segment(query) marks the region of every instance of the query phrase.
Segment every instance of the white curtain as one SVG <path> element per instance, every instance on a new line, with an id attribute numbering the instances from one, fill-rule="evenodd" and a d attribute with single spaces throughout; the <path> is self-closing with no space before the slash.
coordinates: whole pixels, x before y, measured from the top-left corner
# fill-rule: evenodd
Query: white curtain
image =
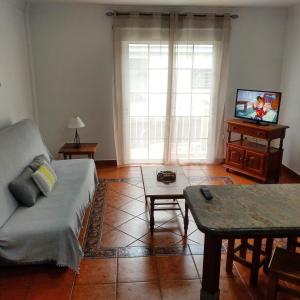
<path id="1" fill-rule="evenodd" d="M 137 163 L 213 163 L 223 159 L 224 142 L 223 133 L 223 119 L 227 80 L 229 35 L 230 29 L 230 16 L 218 17 L 214 15 L 208 15 L 204 17 L 191 15 L 181 16 L 173 14 L 169 16 L 155 15 L 143 16 L 135 15 L 114 17 L 114 125 L 115 141 L 118 165 Z"/>

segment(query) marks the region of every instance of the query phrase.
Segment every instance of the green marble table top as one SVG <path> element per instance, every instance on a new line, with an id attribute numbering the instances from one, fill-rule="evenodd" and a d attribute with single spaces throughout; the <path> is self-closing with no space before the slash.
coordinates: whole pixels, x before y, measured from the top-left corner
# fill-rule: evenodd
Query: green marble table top
<path id="1" fill-rule="evenodd" d="M 200 191 L 200 186 L 190 186 L 185 189 L 184 195 L 199 229 L 206 233 L 218 235 L 248 235 L 276 235 L 281 236 L 295 234 L 300 236 L 300 184 L 259 184 L 255 185 L 230 185 L 208 186 L 214 198 L 209 201 L 204 198 Z"/>

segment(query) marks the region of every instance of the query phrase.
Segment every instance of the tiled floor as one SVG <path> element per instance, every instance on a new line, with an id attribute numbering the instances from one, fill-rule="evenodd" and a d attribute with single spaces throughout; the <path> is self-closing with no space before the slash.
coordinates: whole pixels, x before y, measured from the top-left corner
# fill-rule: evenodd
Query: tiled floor
<path id="1" fill-rule="evenodd" d="M 183 225 L 182 218 L 176 214 L 165 212 L 156 215 L 156 227 L 154 236 L 149 235 L 148 216 L 145 210 L 142 185 L 138 182 L 134 184 L 129 184 L 125 182 L 109 181 L 104 219 L 103 236 L 100 247 L 143 246 L 148 245 L 161 246 L 189 244 L 188 250 L 182 255 L 161 255 L 158 251 L 155 255 L 146 257 L 84 259 L 81 264 L 81 270 L 79 275 L 75 275 L 72 271 L 51 266 L 1 267 L 0 272 L 0 300 L 23 299 L 83 299 L 87 300 L 134 299 L 148 300 L 155 299 L 199 299 L 201 284 L 203 256 L 200 249 L 203 244 L 203 236 L 197 229 L 191 217 L 187 241 L 183 235 Z M 227 274 L 224 268 L 226 259 L 224 251 L 222 255 L 220 289 L 221 287 L 221 299 L 230 300 L 245 299 L 264 299 L 268 278 L 261 272 L 258 288 L 254 289 L 249 287 L 249 271 L 239 265 L 235 265 L 233 274 Z M 188 176 L 229 176 L 234 183 L 247 184 L 256 183 L 250 179 L 242 177 L 232 173 L 226 173 L 221 165 L 216 166 L 197 166 L 185 167 L 185 171 Z M 140 171 L 138 167 L 117 168 L 106 167 L 99 169 L 99 178 L 104 179 L 140 178 Z M 300 182 L 299 178 L 284 171 L 281 182 Z M 278 297 L 278 299 L 293 299 L 285 297 Z"/>

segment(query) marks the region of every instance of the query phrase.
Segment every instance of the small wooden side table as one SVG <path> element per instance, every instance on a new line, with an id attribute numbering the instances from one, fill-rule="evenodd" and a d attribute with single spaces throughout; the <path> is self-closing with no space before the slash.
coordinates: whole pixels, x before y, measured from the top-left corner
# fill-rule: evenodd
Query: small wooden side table
<path id="1" fill-rule="evenodd" d="M 98 143 L 82 143 L 80 144 L 80 148 L 75 148 L 74 143 L 67 143 L 63 145 L 59 151 L 60 154 L 63 154 L 65 160 L 66 159 L 71 159 L 72 157 L 72 155 L 88 155 L 88 158 L 94 159 L 94 154 L 95 154 Z"/>

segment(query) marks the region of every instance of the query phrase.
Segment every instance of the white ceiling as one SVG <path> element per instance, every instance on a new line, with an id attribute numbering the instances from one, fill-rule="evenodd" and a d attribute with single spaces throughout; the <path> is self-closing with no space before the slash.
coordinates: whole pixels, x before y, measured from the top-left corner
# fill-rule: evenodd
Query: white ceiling
<path id="1" fill-rule="evenodd" d="M 204 6 L 211 7 L 209 6 L 222 7 L 255 7 L 259 6 L 264 7 L 288 7 L 298 3 L 300 3 L 300 0 L 28 0 L 36 3 L 53 3 L 57 2 L 66 3 L 96 3 L 108 5 L 158 5 L 171 6 L 175 5 L 186 6 Z"/>

